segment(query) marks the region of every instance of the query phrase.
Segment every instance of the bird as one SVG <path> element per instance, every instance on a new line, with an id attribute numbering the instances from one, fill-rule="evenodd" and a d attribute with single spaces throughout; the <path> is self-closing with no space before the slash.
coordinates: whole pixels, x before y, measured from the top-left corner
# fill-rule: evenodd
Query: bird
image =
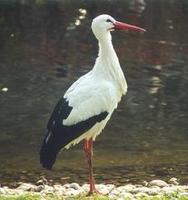
<path id="1" fill-rule="evenodd" d="M 47 130 L 42 143 L 40 151 L 40 162 L 43 167 L 50 170 L 53 166 L 56 160 L 56 158 L 61 149 L 67 149 L 83 140 L 84 141 L 83 146 L 87 161 L 89 170 L 89 194 L 100 193 L 96 188 L 93 172 L 93 142 L 104 128 L 111 117 L 113 112 L 117 108 L 122 96 L 126 94 L 128 86 L 123 72 L 120 66 L 119 60 L 112 44 L 112 40 L 111 31 L 118 30 L 129 30 L 141 32 L 145 32 L 145 29 L 132 25 L 117 21 L 111 16 L 106 14 L 102 14 L 93 19 L 91 26 L 93 33 L 98 41 L 99 51 L 93 68 L 88 72 L 73 83 L 59 100 L 55 107 L 47 124 Z"/>

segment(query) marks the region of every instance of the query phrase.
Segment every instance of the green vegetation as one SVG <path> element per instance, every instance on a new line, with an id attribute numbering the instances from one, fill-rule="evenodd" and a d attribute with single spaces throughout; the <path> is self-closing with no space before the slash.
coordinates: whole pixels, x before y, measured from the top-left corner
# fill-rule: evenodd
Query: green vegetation
<path id="1" fill-rule="evenodd" d="M 68 198 L 63 197 L 50 194 L 48 195 L 44 195 L 46 196 L 42 195 L 41 196 L 39 195 L 28 194 L 24 195 L 0 195 L 0 200 L 45 200 L 43 199 L 48 200 L 108 200 L 109 198 L 104 196 L 98 195 L 94 195 L 91 197 L 90 195 L 89 197 L 85 196 L 81 196 L 81 195 L 74 197 L 66 197 Z"/>
<path id="2" fill-rule="evenodd" d="M 33 195 L 29 194 L 27 195 L 0 195 L 0 200 L 39 200 L 42 198 L 38 195 Z"/>
<path id="3" fill-rule="evenodd" d="M 45 195 L 33 194 L 26 194 L 22 195 L 0 195 L 0 200 L 108 200 L 110 199 L 106 196 L 99 195 L 87 196 L 80 195 L 75 197 L 67 197 L 67 198 L 50 194 L 43 196 Z M 188 200 L 188 196 L 184 196 L 179 194 L 175 194 L 171 195 L 158 196 L 144 197 L 139 197 L 136 199 L 141 200 Z M 132 199 L 126 198 L 124 199 L 126 200 L 130 200 Z"/>

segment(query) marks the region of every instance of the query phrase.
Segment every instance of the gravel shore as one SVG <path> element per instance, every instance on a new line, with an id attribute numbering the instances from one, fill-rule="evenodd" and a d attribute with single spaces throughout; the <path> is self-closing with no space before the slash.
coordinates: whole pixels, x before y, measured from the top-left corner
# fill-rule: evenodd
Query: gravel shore
<path id="1" fill-rule="evenodd" d="M 165 195 L 170 195 L 177 194 L 183 199 L 188 199 L 188 185 L 179 185 L 179 184 L 176 178 L 172 178 L 167 182 L 160 180 L 153 180 L 149 182 L 144 182 L 142 185 L 128 184 L 120 186 L 116 186 L 113 184 L 97 184 L 96 187 L 101 193 L 106 196 L 110 199 L 114 199 L 118 200 L 129 199 L 131 200 L 143 198 L 146 199 L 151 196 L 161 197 Z M 44 196 L 50 194 L 51 194 L 63 197 L 66 199 L 70 199 L 67 197 L 75 197 L 79 195 L 87 195 L 89 188 L 88 184 L 79 185 L 78 183 L 69 183 L 62 185 L 59 184 L 49 185 L 43 180 L 39 180 L 36 184 L 26 183 L 19 183 L 17 188 L 10 188 L 6 186 L 0 187 L 0 197 L 3 196 L 22 195 L 32 193 L 30 194 L 35 194 Z"/>

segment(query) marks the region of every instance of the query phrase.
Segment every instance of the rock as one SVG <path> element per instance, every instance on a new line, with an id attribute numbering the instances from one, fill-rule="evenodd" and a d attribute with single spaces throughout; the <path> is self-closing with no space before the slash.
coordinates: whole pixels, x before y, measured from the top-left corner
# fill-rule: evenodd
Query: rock
<path id="1" fill-rule="evenodd" d="M 163 193 L 169 195 L 177 191 L 176 188 L 170 187 L 164 187 L 161 189 Z"/>
<path id="2" fill-rule="evenodd" d="M 46 178 L 42 177 L 41 179 L 36 182 L 37 187 L 39 185 L 43 185 L 48 184 L 48 180 Z"/>
<path id="3" fill-rule="evenodd" d="M 71 188 L 76 189 L 74 190 L 79 190 L 81 188 L 79 184 L 77 183 L 72 183 L 68 186 Z"/>
<path id="4" fill-rule="evenodd" d="M 177 186 L 180 191 L 183 191 L 188 192 L 188 185 L 181 185 Z"/>
<path id="5" fill-rule="evenodd" d="M 150 188 L 142 186 L 143 187 L 138 187 L 133 189 L 131 192 L 135 194 L 138 193 L 149 193 L 150 189 Z"/>
<path id="6" fill-rule="evenodd" d="M 184 198 L 188 199 L 188 192 L 182 192 L 179 196 L 181 200 L 181 198 L 184 199 L 182 198 L 186 199 Z"/>
<path id="7" fill-rule="evenodd" d="M 0 188 L 0 194 L 6 194 L 6 192 L 4 188 Z"/>
<path id="8" fill-rule="evenodd" d="M 112 194 L 110 194 L 108 195 L 109 199 L 113 199 L 111 200 L 117 199 L 116 195 Z"/>
<path id="9" fill-rule="evenodd" d="M 104 188 L 99 189 L 98 191 L 103 195 L 108 195 L 109 194 L 109 190 L 108 189 L 104 187 Z"/>
<path id="10" fill-rule="evenodd" d="M 10 190 L 7 186 L 3 186 L 2 189 L 4 191 L 6 192 L 4 193 L 8 193 L 9 189 Z"/>
<path id="11" fill-rule="evenodd" d="M 24 182 L 20 182 L 22 181 L 16 183 L 18 184 L 17 187 L 18 187 L 23 184 L 24 184 Z"/>
<path id="12" fill-rule="evenodd" d="M 127 192 L 124 192 L 124 191 L 120 194 L 120 198 L 123 198 L 125 200 L 125 199 L 129 199 L 133 200 L 134 198 L 134 197 L 131 193 Z"/>
<path id="13" fill-rule="evenodd" d="M 124 198 L 118 197 L 115 199 L 120 200 L 124 200 Z"/>
<path id="14" fill-rule="evenodd" d="M 60 195 L 60 196 L 64 195 L 65 191 L 66 193 L 66 188 L 61 185 L 57 184 L 53 186 L 54 190 L 54 192 L 56 195 Z"/>
<path id="15" fill-rule="evenodd" d="M 34 190 L 35 187 L 36 186 L 30 183 L 23 183 L 18 187 L 17 188 L 18 190 L 29 191 Z"/>
<path id="16" fill-rule="evenodd" d="M 128 185 L 122 186 L 119 187 L 121 191 L 122 189 L 127 192 L 131 192 L 137 187 L 131 184 L 126 184 Z"/>
<path id="17" fill-rule="evenodd" d="M 63 187 L 68 188 L 70 188 L 70 184 L 68 183 L 66 184 L 64 184 Z"/>
<path id="18" fill-rule="evenodd" d="M 161 188 L 157 186 L 153 186 L 155 187 L 150 188 L 148 192 L 149 195 L 156 195 L 161 193 Z"/>
<path id="19" fill-rule="evenodd" d="M 109 193 L 117 195 L 118 194 L 123 191 L 119 189 L 121 188 L 115 188 Z"/>
<path id="20" fill-rule="evenodd" d="M 33 191 L 36 192 L 41 192 L 44 188 L 44 186 L 43 185 L 39 185 L 35 187 Z"/>
<path id="21" fill-rule="evenodd" d="M 101 194 L 105 195 L 109 194 L 109 192 L 115 187 L 110 187 L 107 185 L 102 184 L 98 184 L 97 183 L 96 188 Z"/>
<path id="22" fill-rule="evenodd" d="M 43 185 L 44 184 L 43 180 L 38 180 L 36 183 L 37 187 L 39 185 Z"/>
<path id="23" fill-rule="evenodd" d="M 89 184 L 83 184 L 82 187 L 82 189 L 86 192 L 90 191 L 89 190 Z"/>
<path id="24" fill-rule="evenodd" d="M 174 177 L 168 180 L 170 181 L 167 181 L 171 184 L 175 185 L 179 185 L 178 180 L 178 179 Z"/>
<path id="25" fill-rule="evenodd" d="M 147 181 L 143 181 L 143 185 L 146 186 L 148 186 L 148 182 Z"/>
<path id="26" fill-rule="evenodd" d="M 26 192 L 28 191 L 18 190 L 17 188 L 16 190 L 12 191 L 14 190 L 10 191 L 9 189 L 9 194 L 12 194 L 15 195 L 13 194 L 22 195 Z"/>
<path id="27" fill-rule="evenodd" d="M 43 194 L 49 194 L 54 192 L 54 188 L 53 187 L 48 185 L 44 185 L 44 187 L 41 191 L 40 193 Z"/>
<path id="28" fill-rule="evenodd" d="M 142 197 L 147 198 L 149 197 L 149 195 L 143 192 L 140 192 L 136 194 L 135 197 L 141 199 L 139 198 L 144 198 Z"/>
<path id="29" fill-rule="evenodd" d="M 168 185 L 165 181 L 159 180 L 153 180 L 151 181 L 150 181 L 148 185 L 151 186 L 165 187 L 169 186 Z"/>
<path id="30" fill-rule="evenodd" d="M 64 195 L 67 196 L 75 196 L 80 194 L 80 191 L 78 190 L 76 190 L 72 188 L 68 188 L 65 192 Z"/>
<path id="31" fill-rule="evenodd" d="M 44 190 L 51 191 L 53 191 L 53 187 L 48 185 L 45 185 L 44 188 Z"/>
<path id="32" fill-rule="evenodd" d="M 62 185 L 58 184 L 56 184 L 53 186 L 55 191 L 64 190 L 65 189 Z"/>

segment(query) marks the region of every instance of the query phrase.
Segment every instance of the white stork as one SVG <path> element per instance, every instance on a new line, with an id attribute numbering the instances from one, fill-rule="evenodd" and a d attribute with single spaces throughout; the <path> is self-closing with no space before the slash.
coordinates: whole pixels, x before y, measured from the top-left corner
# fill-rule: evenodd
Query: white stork
<path id="1" fill-rule="evenodd" d="M 144 29 L 117 21 L 109 15 L 104 14 L 93 19 L 91 27 L 93 32 L 99 43 L 99 50 L 98 57 L 92 70 L 78 79 L 75 83 L 73 83 L 56 105 L 47 125 L 47 133 L 43 141 L 40 152 L 40 162 L 44 168 L 51 169 L 56 159 L 58 152 L 63 148 L 69 149 L 67 148 L 78 143 L 84 139 L 84 149 L 89 167 L 89 177 L 90 189 L 89 193 L 97 192 L 93 175 L 92 163 L 93 149 L 93 142 L 95 139 L 101 132 L 110 118 L 113 112 L 117 107 L 118 103 L 121 99 L 122 95 L 125 95 L 127 91 L 127 84 L 117 56 L 112 44 L 110 32 L 117 29 L 122 30 L 146 31 Z"/>

